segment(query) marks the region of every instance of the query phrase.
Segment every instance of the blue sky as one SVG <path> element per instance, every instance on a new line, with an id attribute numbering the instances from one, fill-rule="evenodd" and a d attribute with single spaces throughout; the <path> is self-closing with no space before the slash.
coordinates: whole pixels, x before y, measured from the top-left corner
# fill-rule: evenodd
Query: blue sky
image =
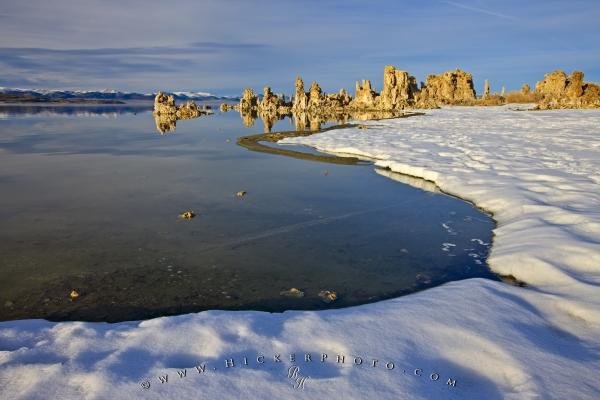
<path id="1" fill-rule="evenodd" d="M 484 79 L 489 79 L 494 90 L 518 88 L 524 82 L 534 85 L 545 73 L 555 69 L 582 69 L 589 81 L 600 81 L 600 1 L 432 1 L 285 1 L 260 1 L 210 0 L 202 1 L 102 0 L 94 1 L 72 0 L 0 0 L 0 86 L 37 88 L 110 89 L 139 91 L 178 90 L 205 91 L 222 94 L 238 94 L 245 85 L 259 90 L 268 83 L 275 91 L 291 93 L 295 76 L 300 74 L 307 84 L 316 79 L 326 91 L 337 91 L 341 86 L 352 90 L 357 79 L 371 79 L 376 88 L 380 88 L 384 64 L 391 64 L 408 71 L 420 81 L 428 75 L 459 67 L 474 74 L 477 91 L 481 92 Z"/>

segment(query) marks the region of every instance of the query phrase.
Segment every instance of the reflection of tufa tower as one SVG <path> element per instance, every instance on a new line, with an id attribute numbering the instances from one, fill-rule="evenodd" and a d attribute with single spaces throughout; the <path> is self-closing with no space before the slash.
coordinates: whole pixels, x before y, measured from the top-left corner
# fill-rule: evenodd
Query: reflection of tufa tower
<path id="1" fill-rule="evenodd" d="M 263 129 L 263 133 L 271 133 L 274 125 L 277 120 L 276 114 L 262 113 L 261 112 L 260 117 L 263 123 L 264 128 Z"/>
<path id="2" fill-rule="evenodd" d="M 177 119 L 175 114 L 161 114 L 155 113 L 154 116 L 156 128 L 161 135 L 167 133 L 176 131 L 176 125 Z"/>

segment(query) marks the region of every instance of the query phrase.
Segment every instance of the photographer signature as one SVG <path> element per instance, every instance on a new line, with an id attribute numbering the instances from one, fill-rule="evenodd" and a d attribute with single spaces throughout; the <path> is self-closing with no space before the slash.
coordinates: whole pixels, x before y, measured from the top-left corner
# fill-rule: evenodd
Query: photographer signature
<path id="1" fill-rule="evenodd" d="M 293 381 L 293 388 L 296 389 L 304 389 L 305 387 L 306 382 L 309 378 L 309 376 L 305 376 L 300 374 L 300 368 L 297 366 L 290 366 L 288 370 L 287 377 Z"/>

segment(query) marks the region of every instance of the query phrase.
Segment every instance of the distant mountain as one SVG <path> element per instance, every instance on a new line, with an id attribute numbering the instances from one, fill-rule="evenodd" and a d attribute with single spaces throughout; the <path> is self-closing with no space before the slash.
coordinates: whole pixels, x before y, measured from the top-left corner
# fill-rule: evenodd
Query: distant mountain
<path id="1" fill-rule="evenodd" d="M 32 89 L 10 88 L 0 87 L 0 101 L 35 102 L 75 102 L 78 100 L 108 103 L 118 103 L 135 100 L 153 100 L 156 94 L 150 93 L 123 92 L 112 90 L 90 91 L 52 90 L 40 89 Z M 202 92 L 172 92 L 176 99 L 180 101 L 191 100 L 201 101 L 212 100 L 225 100 L 236 101 L 240 99 L 236 97 L 218 96 L 210 93 Z"/>

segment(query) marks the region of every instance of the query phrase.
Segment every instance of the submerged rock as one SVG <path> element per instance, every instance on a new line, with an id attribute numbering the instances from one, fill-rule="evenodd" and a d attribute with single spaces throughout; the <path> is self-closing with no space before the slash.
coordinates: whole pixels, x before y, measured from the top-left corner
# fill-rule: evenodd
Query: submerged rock
<path id="1" fill-rule="evenodd" d="M 191 219 L 195 217 L 197 215 L 192 211 L 185 211 L 178 216 L 183 219 Z"/>
<path id="2" fill-rule="evenodd" d="M 324 291 L 320 291 L 318 295 L 324 302 L 329 303 L 334 302 L 338 297 L 337 293 L 334 291 L 326 290 L 322 290 Z"/>
<path id="3" fill-rule="evenodd" d="M 304 297 L 304 292 L 296 288 L 292 288 L 288 290 L 281 291 L 280 294 L 281 295 L 285 297 L 297 298 L 301 298 Z"/>

